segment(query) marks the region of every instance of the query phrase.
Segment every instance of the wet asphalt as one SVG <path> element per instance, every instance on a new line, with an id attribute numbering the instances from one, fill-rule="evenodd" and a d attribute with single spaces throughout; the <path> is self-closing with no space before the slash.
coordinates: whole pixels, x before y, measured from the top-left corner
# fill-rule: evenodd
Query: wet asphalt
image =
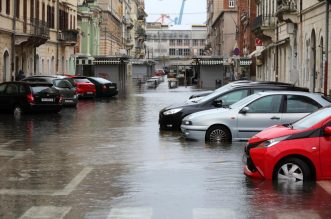
<path id="1" fill-rule="evenodd" d="M 201 142 L 185 141 L 179 132 L 160 131 L 158 124 L 158 113 L 161 108 L 187 100 L 190 95 L 197 91 L 192 87 L 180 87 L 170 90 L 165 81 L 155 89 L 148 89 L 144 86 L 129 85 L 118 97 L 101 99 L 81 100 L 76 108 L 66 108 L 57 114 L 42 114 L 22 115 L 19 119 L 10 114 L 0 114 L 0 218 L 59 218 L 74 219 L 78 218 L 115 219 L 192 219 L 241 218 L 331 218 L 331 182 L 321 182 L 309 184 L 302 188 L 290 184 L 276 185 L 269 181 L 248 179 L 243 173 L 243 157 L 245 142 L 214 145 Z"/>

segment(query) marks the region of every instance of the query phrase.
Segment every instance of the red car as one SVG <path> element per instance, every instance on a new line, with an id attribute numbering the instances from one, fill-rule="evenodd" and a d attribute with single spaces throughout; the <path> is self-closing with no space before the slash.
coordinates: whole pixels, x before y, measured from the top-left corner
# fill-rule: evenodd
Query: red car
<path id="1" fill-rule="evenodd" d="M 94 84 L 85 77 L 83 76 L 68 76 L 68 78 L 67 78 L 72 84 L 72 85 L 76 87 L 76 92 L 79 98 L 80 97 L 95 97 L 96 95 L 96 88 Z"/>
<path id="2" fill-rule="evenodd" d="M 248 176 L 255 178 L 266 179 L 271 179 L 277 181 L 282 181 L 302 183 L 306 181 L 319 180 L 331 180 L 331 106 L 321 109 L 303 118 L 292 124 L 274 126 L 266 129 L 251 138 L 248 143 L 245 149 L 246 161 L 246 165 L 243 172 Z"/>

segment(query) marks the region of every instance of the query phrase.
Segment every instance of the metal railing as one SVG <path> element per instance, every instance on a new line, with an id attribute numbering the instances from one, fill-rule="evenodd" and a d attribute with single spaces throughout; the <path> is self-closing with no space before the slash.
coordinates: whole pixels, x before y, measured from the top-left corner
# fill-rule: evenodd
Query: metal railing
<path id="1" fill-rule="evenodd" d="M 253 22 L 251 27 L 253 31 L 260 29 L 271 29 L 275 28 L 276 23 L 276 18 L 275 16 L 265 15 L 260 15 L 256 17 L 256 18 Z"/>
<path id="2" fill-rule="evenodd" d="M 32 18 L 30 19 L 31 23 L 30 35 L 39 36 L 45 38 L 49 38 L 50 32 L 47 22 Z"/>

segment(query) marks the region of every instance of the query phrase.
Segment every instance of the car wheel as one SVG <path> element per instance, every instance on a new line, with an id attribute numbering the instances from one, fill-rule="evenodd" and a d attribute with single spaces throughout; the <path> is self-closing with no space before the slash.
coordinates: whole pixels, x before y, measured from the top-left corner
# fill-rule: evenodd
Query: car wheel
<path id="1" fill-rule="evenodd" d="M 276 170 L 274 174 L 274 179 L 278 182 L 288 182 L 303 183 L 312 179 L 312 174 L 310 169 L 307 163 L 302 160 L 298 158 L 288 158 L 284 160 L 278 165 L 277 164 Z"/>
<path id="2" fill-rule="evenodd" d="M 21 116 L 21 115 L 23 112 L 23 110 L 21 106 L 17 105 L 16 105 L 13 110 L 14 116 Z"/>
<path id="3" fill-rule="evenodd" d="M 223 142 L 227 142 L 231 141 L 231 135 L 229 131 L 226 127 L 218 125 L 217 126 L 213 126 L 211 127 L 207 130 L 205 140 L 208 142 L 213 142 L 218 143 Z"/>

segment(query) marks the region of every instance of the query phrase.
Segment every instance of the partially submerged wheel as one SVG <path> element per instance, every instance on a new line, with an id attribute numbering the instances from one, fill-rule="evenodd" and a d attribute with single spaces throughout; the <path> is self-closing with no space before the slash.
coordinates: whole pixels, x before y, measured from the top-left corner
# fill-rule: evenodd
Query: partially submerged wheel
<path id="1" fill-rule="evenodd" d="M 284 160 L 278 165 L 277 166 L 274 175 L 274 179 L 278 182 L 290 182 L 302 184 L 307 181 L 311 180 L 312 179 L 312 175 L 311 170 L 306 162 L 298 158 L 288 158 Z"/>
<path id="2" fill-rule="evenodd" d="M 218 143 L 223 142 L 227 142 L 231 141 L 231 135 L 229 131 L 226 127 L 219 125 L 215 126 L 213 126 L 208 129 L 206 133 L 205 139 L 207 142 Z"/>

